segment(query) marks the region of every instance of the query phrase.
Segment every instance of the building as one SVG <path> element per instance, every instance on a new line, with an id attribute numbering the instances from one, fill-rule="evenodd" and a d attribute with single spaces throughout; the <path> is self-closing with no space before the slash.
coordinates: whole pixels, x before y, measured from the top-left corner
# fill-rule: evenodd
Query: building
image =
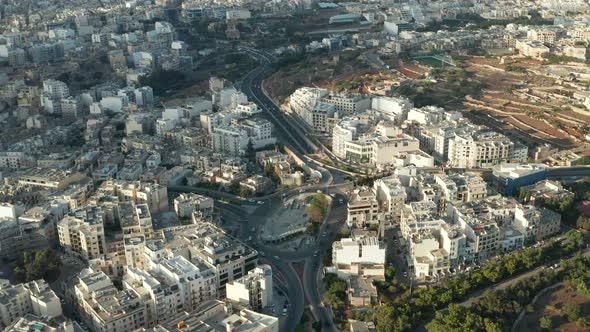
<path id="1" fill-rule="evenodd" d="M 371 190 L 365 189 L 355 190 L 354 193 L 347 203 L 347 225 L 350 227 L 354 226 L 362 229 L 364 226 L 372 224 L 379 224 L 382 216 L 379 210 L 379 203 L 375 194 Z"/>
<path id="2" fill-rule="evenodd" d="M 174 209 L 176 213 L 179 218 L 190 218 L 195 211 L 199 211 L 199 212 L 203 219 L 207 220 L 211 220 L 213 218 L 214 206 L 214 200 L 209 197 L 196 194 L 192 194 L 182 193 L 178 197 L 174 199 Z"/>
<path id="3" fill-rule="evenodd" d="M 152 328 L 146 329 L 140 331 L 159 332 L 178 332 L 182 331 L 191 332 L 207 331 L 216 332 L 238 331 L 243 332 L 279 332 L 279 321 L 277 317 L 261 314 L 251 310 L 242 308 L 238 305 L 231 303 L 227 303 L 216 300 L 201 303 L 199 307 L 191 313 L 183 312 L 171 316 L 164 322 Z"/>
<path id="4" fill-rule="evenodd" d="M 57 225 L 59 244 L 66 249 L 70 250 L 79 254 L 84 258 L 88 260 L 100 257 L 106 253 L 106 242 L 104 230 L 104 213 L 100 207 L 92 206 L 86 206 L 71 212 L 65 217 L 59 221 Z"/>
<path id="5" fill-rule="evenodd" d="M 219 293 L 224 294 L 226 284 L 240 278 L 256 267 L 258 259 L 258 252 L 240 241 L 228 235 L 222 230 L 211 223 L 203 222 L 165 235 L 169 241 L 176 240 L 186 242 L 182 239 L 190 239 L 187 244 L 190 256 L 193 260 L 198 259 L 212 266 L 215 272 L 215 283 Z"/>
<path id="6" fill-rule="evenodd" d="M 32 314 L 36 316 L 42 316 L 50 319 L 58 317 L 62 315 L 62 310 L 60 301 L 58 297 L 44 280 L 37 280 L 26 283 L 4 287 L 0 288 L 0 327 L 6 328 L 21 318 L 28 314 Z"/>
<path id="7" fill-rule="evenodd" d="M 241 190 L 249 192 L 253 194 L 266 193 L 272 190 L 273 185 L 271 180 L 267 177 L 259 175 L 254 175 L 243 180 L 239 182 Z"/>
<path id="8" fill-rule="evenodd" d="M 348 93 L 330 93 L 329 95 L 323 98 L 323 101 L 334 106 L 335 111 L 341 116 L 351 114 L 364 112 L 371 107 L 371 98 L 367 95 Z"/>
<path id="9" fill-rule="evenodd" d="M 438 276 L 450 269 L 450 260 L 449 255 L 446 250 L 440 248 L 440 242 L 431 229 L 420 229 L 411 236 L 409 245 L 410 249 L 410 254 L 413 260 L 412 264 L 414 271 L 416 277 L 420 278 L 428 276 Z"/>
<path id="10" fill-rule="evenodd" d="M 492 168 L 493 179 L 492 184 L 497 191 L 505 195 L 515 195 L 521 187 L 529 186 L 543 180 L 547 177 L 547 166 L 543 164 L 500 164 Z"/>
<path id="11" fill-rule="evenodd" d="M 401 183 L 401 182 L 397 176 L 391 176 L 378 179 L 374 182 L 373 188 L 376 195 L 376 197 L 379 204 L 379 210 L 383 212 L 385 216 L 389 216 L 393 222 L 399 222 L 401 217 L 401 211 L 407 199 L 406 188 Z"/>
<path id="12" fill-rule="evenodd" d="M 300 117 L 308 125 L 310 129 L 317 133 L 325 133 L 330 132 L 332 127 L 336 110 L 334 105 L 324 102 L 323 98 L 329 95 L 328 90 L 315 88 L 304 87 L 298 89 L 290 96 L 289 103 L 290 109 Z"/>
<path id="13" fill-rule="evenodd" d="M 487 129 L 483 129 L 475 132 L 462 134 L 457 134 L 449 140 L 448 156 L 447 157 L 449 166 L 457 168 L 491 167 L 500 163 L 513 162 L 525 162 L 527 159 L 528 147 L 513 142 L 507 137 Z"/>
<path id="14" fill-rule="evenodd" d="M 358 276 L 362 275 L 380 278 L 384 278 L 384 272 L 386 249 L 386 245 L 375 236 L 369 232 L 362 232 L 353 233 L 351 238 L 344 238 L 339 241 L 335 241 L 332 245 L 332 259 L 334 272 L 341 276 L 347 277 L 350 276 Z"/>
<path id="15" fill-rule="evenodd" d="M 561 217 L 558 213 L 548 209 L 529 206 L 516 207 L 514 219 L 513 227 L 524 235 L 525 241 L 529 243 L 541 241 L 559 232 L 560 231 Z"/>
<path id="16" fill-rule="evenodd" d="M 27 186 L 41 187 L 51 189 L 63 189 L 67 186 L 77 182 L 82 182 L 87 179 L 86 175 L 82 173 L 74 173 L 52 168 L 42 168 L 30 168 L 19 173 L 18 182 L 21 185 Z"/>
<path id="17" fill-rule="evenodd" d="M 74 332 L 74 324 L 70 320 L 63 318 L 64 319 L 59 319 L 42 317 L 31 314 L 28 314 L 20 318 L 12 324 L 7 327 L 4 331 L 7 332 L 29 332 L 33 331 L 56 332 Z"/>
<path id="18" fill-rule="evenodd" d="M 574 193 L 571 192 L 563 187 L 561 183 L 557 181 L 547 180 L 543 180 L 534 184 L 520 188 L 520 196 L 524 201 L 533 205 L 541 205 L 545 203 L 562 202 L 573 201 L 574 197 Z"/>
<path id="19" fill-rule="evenodd" d="M 147 327 L 147 312 L 145 303 L 138 293 L 131 289 L 118 290 L 113 284 L 109 277 L 101 271 L 97 271 L 90 268 L 86 268 L 80 272 L 74 287 L 73 297 L 79 314 L 81 318 L 88 326 L 92 331 L 105 332 L 130 331 Z"/>
<path id="20" fill-rule="evenodd" d="M 254 310 L 259 311 L 266 307 L 270 307 L 273 303 L 273 289 L 272 270 L 269 265 L 258 265 L 255 269 L 251 270 L 248 274 L 240 278 L 226 284 L 226 296 L 228 300 L 234 301 L 246 306 Z"/>

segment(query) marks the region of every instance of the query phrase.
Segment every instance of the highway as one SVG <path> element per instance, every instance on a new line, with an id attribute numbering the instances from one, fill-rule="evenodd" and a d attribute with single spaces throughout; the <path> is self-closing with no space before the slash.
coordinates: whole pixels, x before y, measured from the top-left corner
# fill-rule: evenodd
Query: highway
<path id="1" fill-rule="evenodd" d="M 281 112 L 276 111 L 280 108 L 262 91 L 262 82 L 270 71 L 272 67 L 272 62 L 276 60 L 271 54 L 261 51 L 249 48 L 239 48 L 243 51 L 260 62 L 260 66 L 245 75 L 237 84 L 239 89 L 247 95 L 249 99 L 254 101 L 261 109 L 266 118 L 274 125 L 276 134 L 280 137 L 285 144 L 289 146 L 301 156 L 308 154 L 315 153 L 317 148 L 309 139 L 302 135 L 299 135 L 297 130 L 295 130 L 290 122 L 286 120 Z"/>

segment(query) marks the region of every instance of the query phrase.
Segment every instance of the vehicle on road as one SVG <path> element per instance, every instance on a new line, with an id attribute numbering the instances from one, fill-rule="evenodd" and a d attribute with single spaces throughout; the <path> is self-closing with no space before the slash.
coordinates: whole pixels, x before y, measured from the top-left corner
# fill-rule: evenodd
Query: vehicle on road
<path id="1" fill-rule="evenodd" d="M 260 205 L 264 204 L 264 201 L 259 201 L 256 203 Z"/>

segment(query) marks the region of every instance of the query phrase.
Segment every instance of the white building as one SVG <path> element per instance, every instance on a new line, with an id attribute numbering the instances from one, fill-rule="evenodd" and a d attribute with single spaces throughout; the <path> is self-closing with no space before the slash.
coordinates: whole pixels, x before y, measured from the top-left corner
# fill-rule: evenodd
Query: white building
<path id="1" fill-rule="evenodd" d="M 174 209 L 176 213 L 179 218 L 190 218 L 195 211 L 199 211 L 199 212 L 204 219 L 210 220 L 213 215 L 214 204 L 214 200 L 210 197 L 200 195 L 196 194 L 192 194 L 182 193 L 178 197 L 174 199 Z"/>
<path id="2" fill-rule="evenodd" d="M 255 269 L 250 271 L 247 275 L 226 284 L 226 296 L 228 300 L 238 302 L 255 310 L 260 310 L 273 304 L 273 289 L 272 270 L 269 265 L 258 265 Z"/>
<path id="3" fill-rule="evenodd" d="M 511 141 L 508 137 L 490 130 L 484 129 L 470 134 L 464 134 L 455 136 L 449 140 L 448 159 L 449 165 L 458 168 L 491 167 L 497 164 L 505 162 L 526 162 L 528 150 L 526 146 Z"/>
<path id="4" fill-rule="evenodd" d="M 101 271 L 97 271 L 90 268 L 86 268 L 78 275 L 78 279 L 74 287 L 74 300 L 80 313 L 81 318 L 88 326 L 92 331 L 105 332 L 130 331 L 148 327 L 146 304 L 141 298 L 138 293 L 131 289 L 119 290 L 115 287 L 109 277 Z"/>
<path id="5" fill-rule="evenodd" d="M 63 247 L 79 254 L 86 259 L 93 259 L 101 256 L 106 253 L 106 244 L 103 220 L 103 212 L 100 208 L 93 206 L 88 206 L 72 211 L 70 214 L 58 222 L 57 226 L 59 243 Z"/>
<path id="6" fill-rule="evenodd" d="M 59 299 L 53 291 L 43 279 L 16 285 L 10 285 L 0 288 L 0 327 L 6 327 L 20 318 L 28 314 L 33 314 L 40 317 L 42 316 L 50 319 L 58 317 L 62 315 L 62 307 Z"/>

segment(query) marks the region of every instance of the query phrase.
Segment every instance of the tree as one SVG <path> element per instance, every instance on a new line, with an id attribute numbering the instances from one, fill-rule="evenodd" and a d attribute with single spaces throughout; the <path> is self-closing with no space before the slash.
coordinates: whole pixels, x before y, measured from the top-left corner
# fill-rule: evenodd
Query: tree
<path id="1" fill-rule="evenodd" d="M 61 265 L 61 261 L 58 255 L 49 249 L 44 249 L 37 251 L 28 251 L 23 253 L 21 257 L 18 258 L 16 266 L 14 269 L 15 278 L 21 282 L 26 282 L 39 279 L 45 279 L 49 281 L 55 280 L 59 275 Z"/>
<path id="2" fill-rule="evenodd" d="M 551 330 L 552 328 L 552 320 L 548 317 L 541 317 L 539 321 L 539 325 L 542 330 L 547 331 Z"/>
<path id="3" fill-rule="evenodd" d="M 253 144 L 252 139 L 249 139 L 248 142 L 245 153 L 246 158 L 250 161 L 253 162 L 257 161 L 256 160 L 256 151 Z"/>
<path id="4" fill-rule="evenodd" d="M 563 309 L 569 321 L 577 321 L 581 316 L 581 308 L 579 304 L 573 303 L 566 303 Z"/>
<path id="5" fill-rule="evenodd" d="M 590 230 L 590 218 L 586 217 L 587 216 L 580 215 L 577 220 L 576 223 L 576 225 L 577 227 L 587 231 Z"/>
<path id="6" fill-rule="evenodd" d="M 388 332 L 396 330 L 396 326 L 394 318 L 395 309 L 389 304 L 384 304 L 378 308 L 377 312 L 375 315 L 375 320 L 377 332 Z"/>
<path id="7" fill-rule="evenodd" d="M 387 281 L 392 281 L 395 277 L 395 268 L 394 268 L 390 266 L 388 268 L 387 266 L 385 273 L 385 277 Z"/>
<path id="8" fill-rule="evenodd" d="M 583 234 L 579 231 L 575 230 L 571 230 L 566 233 L 566 238 L 569 243 L 575 248 L 577 249 L 581 248 L 584 244 L 584 239 Z"/>
<path id="9" fill-rule="evenodd" d="M 328 208 L 330 203 L 324 194 L 319 193 L 314 195 L 310 202 L 310 203 L 306 211 L 308 213 L 309 217 L 312 222 L 320 222 L 323 220 L 327 213 Z"/>

